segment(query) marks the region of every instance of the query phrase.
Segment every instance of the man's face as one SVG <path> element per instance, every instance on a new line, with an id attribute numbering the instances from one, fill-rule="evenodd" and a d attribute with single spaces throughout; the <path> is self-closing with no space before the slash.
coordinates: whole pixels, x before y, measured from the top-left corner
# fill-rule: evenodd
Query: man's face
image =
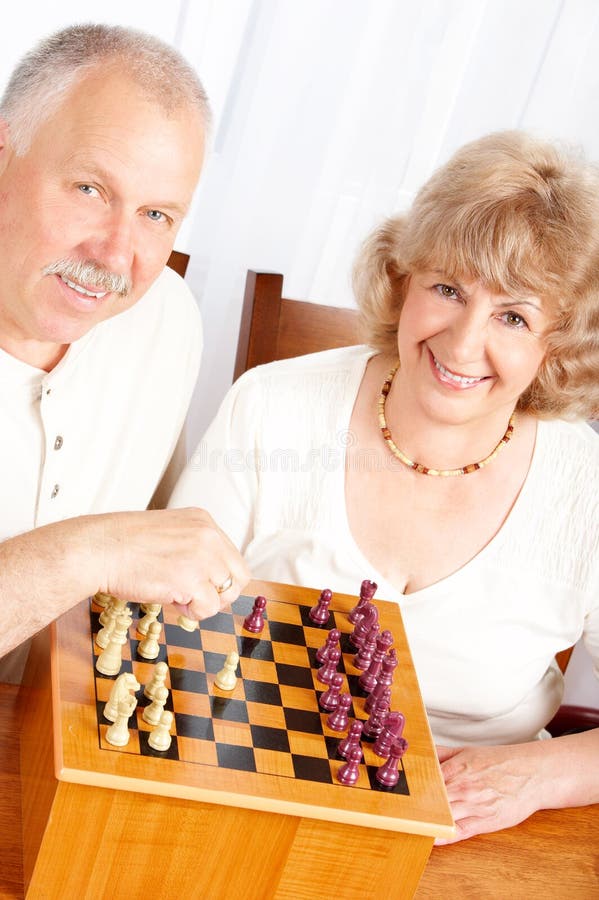
<path id="1" fill-rule="evenodd" d="M 147 100 L 129 76 L 113 69 L 95 70 L 68 93 L 65 99 L 36 132 L 28 152 L 19 158 L 10 150 L 6 130 L 0 129 L 0 347 L 22 360 L 46 369 L 56 364 L 71 343 L 98 323 L 131 307 L 141 297 L 164 268 L 182 220 L 189 207 L 202 164 L 204 140 L 199 113 L 187 106 L 168 116 L 160 106 Z M 105 273 L 121 276 L 127 292 L 121 294 L 101 277 Z M 64 267 L 63 261 L 92 264 L 86 272 Z"/>

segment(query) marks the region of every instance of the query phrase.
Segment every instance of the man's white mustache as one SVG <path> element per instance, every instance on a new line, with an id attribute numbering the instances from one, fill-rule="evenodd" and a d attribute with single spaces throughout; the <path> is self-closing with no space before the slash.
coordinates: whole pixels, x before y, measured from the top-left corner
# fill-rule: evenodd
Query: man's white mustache
<path id="1" fill-rule="evenodd" d="M 130 279 L 123 275 L 110 272 L 92 261 L 80 261 L 63 258 L 43 268 L 43 275 L 57 275 L 91 289 L 119 294 L 124 297 L 130 292 L 132 287 Z"/>

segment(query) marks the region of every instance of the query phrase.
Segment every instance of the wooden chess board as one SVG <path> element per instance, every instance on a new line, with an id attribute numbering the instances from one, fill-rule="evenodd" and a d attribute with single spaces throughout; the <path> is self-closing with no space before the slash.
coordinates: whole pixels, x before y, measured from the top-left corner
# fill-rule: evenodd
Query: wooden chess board
<path id="1" fill-rule="evenodd" d="M 399 660 L 392 691 L 392 706 L 406 715 L 404 735 L 410 745 L 401 765 L 399 783 L 391 790 L 380 788 L 374 774 L 381 761 L 366 740 L 358 784 L 351 787 L 340 785 L 335 776 L 344 761 L 336 752 L 340 736 L 326 727 L 327 714 L 319 708 L 318 699 L 324 688 L 317 680 L 315 654 L 332 626 L 341 630 L 343 689 L 352 693 L 351 717 L 366 720 L 365 695 L 358 687 L 359 670 L 352 665 L 355 650 L 348 641 L 352 627 L 346 615 L 358 598 L 338 595 L 333 598 L 329 623 L 316 628 L 308 618 L 309 605 L 295 601 L 292 587 L 267 597 L 265 631 L 256 636 L 243 631 L 243 619 L 252 607 L 253 595 L 241 597 L 230 609 L 201 624 L 200 629 L 190 633 L 178 627 L 174 610 L 165 607 L 159 657 L 150 663 L 138 656 L 137 608 L 123 656 L 123 671 L 132 671 L 141 685 L 138 707 L 130 719 L 130 742 L 123 748 L 112 747 L 104 737 L 110 723 L 101 715 L 114 679 L 98 674 L 93 665 L 100 651 L 94 643 L 100 608 L 88 602 L 69 613 L 58 625 L 55 658 L 57 688 L 57 777 L 62 780 L 177 797 L 397 831 L 440 836 L 453 834 L 453 823 L 397 606 L 377 601 L 381 626 L 392 631 Z M 143 687 L 150 679 L 154 662 L 165 660 L 169 667 L 169 700 L 166 707 L 174 712 L 172 748 L 162 753 L 152 750 L 147 740 L 151 727 L 143 721 Z M 238 683 L 232 693 L 221 692 L 214 684 L 214 677 L 231 649 L 239 651 Z"/>
<path id="2" fill-rule="evenodd" d="M 243 600 L 229 613 L 217 617 L 188 639 L 174 624 L 169 610 L 160 655 L 169 662 L 174 748 L 162 754 L 147 753 L 147 727 L 136 710 L 129 744 L 120 750 L 106 744 L 102 711 L 111 681 L 94 672 L 94 639 L 98 610 L 86 601 L 35 637 L 24 683 L 21 735 L 24 877 L 30 896 L 98 898 L 120 896 L 142 900 L 148 895 L 148 876 L 170 896 L 224 900 L 235 894 L 247 900 L 306 900 L 334 892 L 338 900 L 361 900 L 375 889 L 390 898 L 412 898 L 435 838 L 453 834 L 452 818 L 400 616 L 397 606 L 377 600 L 381 627 L 393 632 L 398 659 L 391 706 L 406 716 L 404 736 L 409 742 L 398 791 L 386 792 L 372 788 L 368 745 L 359 783 L 351 788 L 336 783 L 337 758 L 317 699 L 322 686 L 314 680 L 313 654 L 328 630 L 305 625 L 305 611 L 317 601 L 320 591 L 255 581 L 248 586 L 247 595 L 268 597 L 265 632 L 255 637 L 242 633 L 242 615 L 249 601 Z M 240 681 L 230 695 L 214 687 L 214 671 L 235 644 L 240 651 Z M 138 635 L 132 627 L 125 655 L 142 686 L 154 664 L 136 659 Z M 331 621 L 347 636 L 347 614 L 358 598 L 339 594 L 333 596 Z M 359 719 L 365 717 L 349 652 L 343 654 L 344 677 L 353 695 L 353 711 Z"/>

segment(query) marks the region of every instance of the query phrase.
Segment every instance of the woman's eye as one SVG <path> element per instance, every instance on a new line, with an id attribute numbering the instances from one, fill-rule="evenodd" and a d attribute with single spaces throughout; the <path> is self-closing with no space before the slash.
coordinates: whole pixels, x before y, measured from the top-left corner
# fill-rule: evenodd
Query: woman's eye
<path id="1" fill-rule="evenodd" d="M 521 315 L 513 311 L 506 311 L 502 317 L 505 323 L 512 328 L 519 330 L 528 328 L 527 322 L 525 320 Z"/>
<path id="2" fill-rule="evenodd" d="M 441 296 L 448 299 L 458 299 L 458 294 L 457 290 L 449 285 L 439 283 L 441 284 L 435 284 L 434 288 L 439 294 Z"/>
<path id="3" fill-rule="evenodd" d="M 81 184 L 77 186 L 81 192 L 88 196 L 92 196 L 96 189 L 90 185 L 86 184 Z"/>

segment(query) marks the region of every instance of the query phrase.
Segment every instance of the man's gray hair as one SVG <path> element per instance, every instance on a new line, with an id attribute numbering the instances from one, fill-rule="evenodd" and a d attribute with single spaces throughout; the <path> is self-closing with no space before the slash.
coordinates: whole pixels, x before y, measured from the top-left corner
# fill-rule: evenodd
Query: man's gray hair
<path id="1" fill-rule="evenodd" d="M 26 152 L 37 129 L 58 106 L 69 89 L 91 69 L 106 61 L 118 63 L 137 82 L 149 99 L 160 105 L 168 113 L 182 106 L 189 105 L 198 109 L 207 131 L 211 116 L 207 96 L 195 71 L 178 51 L 152 35 L 126 27 L 97 24 L 80 24 L 66 28 L 41 41 L 16 66 L 0 101 L 0 116 L 9 123 L 12 147 L 19 156 Z"/>

